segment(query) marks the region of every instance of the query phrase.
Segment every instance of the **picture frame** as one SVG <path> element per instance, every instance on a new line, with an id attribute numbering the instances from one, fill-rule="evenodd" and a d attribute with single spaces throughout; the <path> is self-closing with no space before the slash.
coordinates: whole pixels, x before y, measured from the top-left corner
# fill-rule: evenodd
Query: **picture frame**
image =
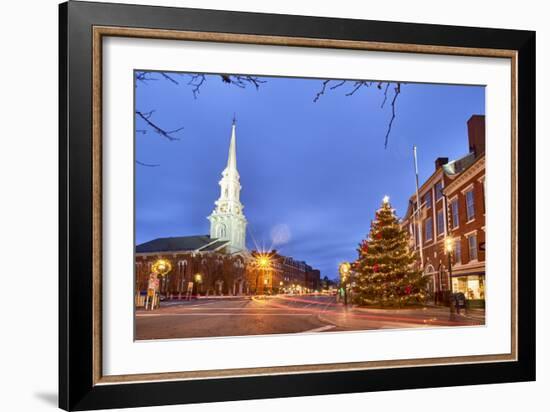
<path id="1" fill-rule="evenodd" d="M 84 410 L 330 394 L 525 381 L 535 380 L 535 32 L 525 31 L 251 13 L 69 1 L 59 7 L 59 85 L 60 89 L 59 178 L 59 406 L 66 410 Z M 459 356 L 410 359 L 226 369 L 118 375 L 104 375 L 103 370 L 103 243 L 103 186 L 109 177 L 102 171 L 102 119 L 105 115 L 102 76 L 103 40 L 107 37 L 234 44 L 350 50 L 506 59 L 511 61 L 511 177 L 512 238 L 511 245 L 511 350 L 509 354 Z"/>

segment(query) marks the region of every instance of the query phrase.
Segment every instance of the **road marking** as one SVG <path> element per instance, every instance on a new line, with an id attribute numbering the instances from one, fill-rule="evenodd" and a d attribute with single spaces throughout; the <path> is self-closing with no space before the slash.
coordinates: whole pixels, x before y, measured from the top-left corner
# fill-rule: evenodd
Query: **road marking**
<path id="1" fill-rule="evenodd" d="M 321 332 L 329 330 L 335 328 L 335 326 L 333 325 L 327 325 L 320 327 L 309 330 L 300 333 L 308 333 Z"/>
<path id="2" fill-rule="evenodd" d="M 145 314 L 137 313 L 136 316 L 139 317 L 149 317 L 172 316 L 236 316 L 297 316 L 314 316 L 310 313 L 173 313 Z"/>

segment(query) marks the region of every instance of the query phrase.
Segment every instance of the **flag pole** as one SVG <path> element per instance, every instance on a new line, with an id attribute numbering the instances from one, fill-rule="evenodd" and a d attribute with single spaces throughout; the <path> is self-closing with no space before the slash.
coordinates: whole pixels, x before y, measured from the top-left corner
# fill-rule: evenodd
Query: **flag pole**
<path id="1" fill-rule="evenodd" d="M 414 212 L 415 217 L 417 234 L 419 242 L 420 257 L 421 263 L 421 267 L 424 267 L 423 253 L 423 249 L 422 232 L 420 215 L 421 205 L 421 201 L 419 197 L 419 180 L 418 173 L 417 154 L 417 150 L 416 145 L 413 145 L 414 166 L 415 170 L 416 195 L 416 209 Z"/>

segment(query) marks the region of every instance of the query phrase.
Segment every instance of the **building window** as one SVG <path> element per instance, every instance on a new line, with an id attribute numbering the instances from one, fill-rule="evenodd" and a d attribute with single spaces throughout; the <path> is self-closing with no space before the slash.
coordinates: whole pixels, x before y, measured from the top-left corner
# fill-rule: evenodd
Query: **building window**
<path id="1" fill-rule="evenodd" d="M 465 195 L 466 197 L 467 218 L 468 222 L 469 221 L 473 220 L 475 216 L 474 201 L 474 196 L 473 189 L 467 191 Z"/>
<path id="2" fill-rule="evenodd" d="M 454 199 L 451 203 L 452 224 L 453 229 L 458 227 L 459 225 L 459 212 L 458 207 L 459 209 L 458 200 Z"/>
<path id="3" fill-rule="evenodd" d="M 435 194 L 436 202 L 442 198 L 443 196 L 443 186 L 441 181 L 440 181 L 435 184 Z"/>
<path id="4" fill-rule="evenodd" d="M 431 217 L 425 220 L 425 237 L 426 241 L 432 240 L 433 238 L 433 222 Z"/>
<path id="5" fill-rule="evenodd" d="M 477 252 L 477 235 L 473 234 L 469 236 L 468 237 L 469 255 L 469 259 L 472 260 L 477 260 L 478 257 Z"/>
<path id="6" fill-rule="evenodd" d="M 485 179 L 483 179 L 482 188 L 482 200 L 483 212 L 485 215 L 486 210 L 486 206 L 485 191 Z"/>
<path id="7" fill-rule="evenodd" d="M 432 199 L 431 192 L 427 192 L 425 196 L 424 197 L 424 202 L 427 209 L 428 207 L 428 209 L 432 207 Z"/>
<path id="8" fill-rule="evenodd" d="M 454 245 L 454 256 L 455 264 L 461 264 L 462 260 L 461 251 L 461 242 L 460 238 L 459 238 L 455 240 Z"/>
<path id="9" fill-rule="evenodd" d="M 444 232 L 444 219 L 443 210 L 439 210 L 437 213 L 437 234 L 438 236 L 443 234 Z"/>

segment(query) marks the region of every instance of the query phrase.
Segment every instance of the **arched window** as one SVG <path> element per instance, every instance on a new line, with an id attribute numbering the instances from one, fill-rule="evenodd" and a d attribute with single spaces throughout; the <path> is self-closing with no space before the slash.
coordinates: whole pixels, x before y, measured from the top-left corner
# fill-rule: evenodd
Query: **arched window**
<path id="1" fill-rule="evenodd" d="M 220 238 L 225 238 L 226 236 L 226 226 L 223 224 L 219 224 L 218 228 L 217 229 L 217 237 Z"/>

